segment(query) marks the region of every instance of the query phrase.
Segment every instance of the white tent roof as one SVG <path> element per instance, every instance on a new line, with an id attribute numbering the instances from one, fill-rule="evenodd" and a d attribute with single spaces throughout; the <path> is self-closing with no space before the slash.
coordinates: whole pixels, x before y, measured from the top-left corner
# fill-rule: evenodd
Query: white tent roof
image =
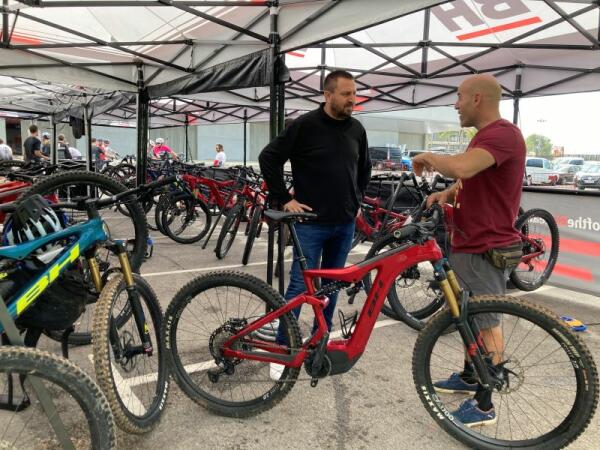
<path id="1" fill-rule="evenodd" d="M 9 1 L 10 47 L 0 50 L 1 74 L 54 82 L 82 85 L 110 90 L 137 90 L 137 65 L 142 62 L 146 86 L 160 84 L 213 65 L 269 47 L 270 9 L 267 1 L 205 1 L 109 0 L 103 1 L 85 0 Z M 330 37 L 344 34 L 440 2 L 435 0 L 374 0 L 367 2 L 359 0 L 280 0 L 278 26 L 282 49 L 304 46 Z M 31 8 L 28 4 L 44 6 Z"/>
<path id="2" fill-rule="evenodd" d="M 286 85 L 286 108 L 288 114 L 313 108 L 322 100 L 320 88 L 324 74 L 339 68 L 348 70 L 356 76 L 359 87 L 359 111 L 378 111 L 452 104 L 457 86 L 469 73 L 492 72 L 502 82 L 505 98 L 598 90 L 600 86 L 599 4 L 594 1 L 513 0 L 505 2 L 484 2 L 472 0 L 439 1 L 355 0 L 281 0 L 279 29 L 292 81 Z M 39 1 L 45 8 L 27 7 L 21 2 L 9 1 L 11 36 L 10 44 L 0 51 L 0 75 L 18 76 L 21 85 L 29 79 L 49 81 L 48 89 L 73 89 L 76 94 L 84 90 L 103 96 L 116 89 L 136 91 L 138 64 L 143 68 L 145 81 L 150 86 L 183 77 L 191 73 L 268 47 L 269 10 L 262 1 L 213 2 L 209 1 L 174 1 L 163 7 L 158 1 L 135 0 L 70 1 Z M 152 126 L 181 124 L 187 121 L 241 121 L 244 109 L 251 118 L 266 118 L 269 106 L 269 88 L 259 87 L 229 91 L 189 94 L 169 108 L 171 100 L 156 100 Z M 26 99 L 20 91 L 14 91 L 21 109 L 37 111 L 45 91 L 38 90 L 38 97 Z M 125 109 L 104 120 L 132 120 L 134 111 Z M 0 108 L 9 109 L 5 100 L 12 95 L 7 90 L 0 94 Z M 313 44 L 325 38 L 331 39 L 322 44 Z"/>

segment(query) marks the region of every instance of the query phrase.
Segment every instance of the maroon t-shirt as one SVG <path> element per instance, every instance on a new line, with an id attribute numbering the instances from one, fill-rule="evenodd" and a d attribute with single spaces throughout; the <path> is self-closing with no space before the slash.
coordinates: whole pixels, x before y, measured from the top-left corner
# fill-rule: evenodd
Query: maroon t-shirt
<path id="1" fill-rule="evenodd" d="M 519 240 L 519 236 L 514 227 L 514 222 L 517 216 L 520 202 L 525 165 L 526 147 L 523 137 L 518 127 L 506 120 L 500 119 L 479 130 L 469 144 L 467 151 L 473 148 L 480 148 L 489 152 L 495 158 L 495 164 L 468 179 L 458 181 L 459 186 L 455 199 L 453 219 L 454 225 L 452 232 L 452 252 L 479 254 L 493 248 L 506 246 Z"/>

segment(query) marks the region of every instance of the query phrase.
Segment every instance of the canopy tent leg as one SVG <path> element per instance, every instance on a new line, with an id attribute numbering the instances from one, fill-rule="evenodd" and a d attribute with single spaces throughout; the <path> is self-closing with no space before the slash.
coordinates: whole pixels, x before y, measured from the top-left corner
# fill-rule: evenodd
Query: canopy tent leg
<path id="1" fill-rule="evenodd" d="M 519 117 L 519 106 L 520 98 L 522 94 L 521 88 L 522 76 L 522 67 L 518 67 L 516 70 L 515 94 L 513 102 L 513 124 L 517 125 Z"/>
<path id="2" fill-rule="evenodd" d="M 50 119 L 52 126 L 52 137 L 51 158 L 51 162 L 53 165 L 57 164 L 58 157 L 57 144 L 57 127 L 56 122 L 54 116 L 51 116 Z"/>
<path id="3" fill-rule="evenodd" d="M 137 151 L 136 164 L 137 184 L 138 186 L 146 182 L 147 162 L 147 146 L 149 119 L 149 97 L 148 92 L 144 85 L 143 70 L 141 66 L 138 69 L 138 82 L 137 105 Z"/>
<path id="4" fill-rule="evenodd" d="M 247 109 L 244 109 L 243 131 L 243 164 L 245 168 L 247 165 Z"/>
<path id="5" fill-rule="evenodd" d="M 84 122 L 85 132 L 84 134 L 86 138 L 87 146 L 86 145 L 87 151 L 87 159 L 86 157 L 87 165 L 87 171 L 94 171 L 94 165 L 92 147 L 92 123 L 90 115 L 89 117 L 89 112 L 87 102 L 83 109 L 84 115 Z"/>

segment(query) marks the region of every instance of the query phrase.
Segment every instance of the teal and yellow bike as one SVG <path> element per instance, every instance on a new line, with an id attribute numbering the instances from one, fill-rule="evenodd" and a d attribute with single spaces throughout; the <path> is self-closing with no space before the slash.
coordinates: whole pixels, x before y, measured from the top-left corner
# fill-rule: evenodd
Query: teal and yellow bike
<path id="1" fill-rule="evenodd" d="M 85 302 L 73 300 L 82 296 L 55 295 L 66 290 L 84 289 L 99 297 L 95 305 L 92 335 L 94 364 L 98 383 L 106 395 L 117 424 L 127 432 L 140 433 L 150 430 L 157 422 L 164 408 L 169 386 L 167 362 L 160 334 L 162 312 L 155 294 L 149 284 L 131 270 L 125 242 L 110 239 L 110 230 L 97 211 L 120 202 L 135 202 L 139 195 L 150 194 L 153 190 L 174 182 L 172 177 L 114 195 L 97 198 L 83 197 L 67 202 L 53 204 L 39 195 L 28 197 L 13 205 L 2 205 L 1 209 L 13 215 L 5 222 L 3 238 L 7 246 L 0 248 L 0 293 L 4 299 L 9 315 L 21 329 L 42 328 L 65 329 L 65 322 L 75 322 L 85 309 Z M 121 269 L 102 275 L 95 253 L 103 246 L 118 258 Z M 67 227 L 61 211 L 66 208 L 87 212 L 88 220 Z M 0 325 L 0 334 L 5 331 Z"/>

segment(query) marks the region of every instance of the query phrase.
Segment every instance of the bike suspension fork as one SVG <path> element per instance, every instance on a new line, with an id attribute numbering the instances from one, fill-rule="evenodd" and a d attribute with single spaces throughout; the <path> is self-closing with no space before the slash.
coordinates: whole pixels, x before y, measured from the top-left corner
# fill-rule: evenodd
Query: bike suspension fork
<path id="1" fill-rule="evenodd" d="M 492 382 L 484 355 L 486 352 L 479 328 L 473 321 L 469 320 L 468 313 L 468 303 L 469 293 L 461 289 L 455 273 L 451 268 L 445 259 L 433 263 L 435 277 L 445 298 L 449 308 L 450 313 L 462 339 L 468 356 L 473 364 L 478 375 L 481 384 L 486 390 L 491 388 Z"/>
<path id="2" fill-rule="evenodd" d="M 141 304 L 138 291 L 134 281 L 133 272 L 130 265 L 125 245 L 124 243 L 117 243 L 115 246 L 115 251 L 119 259 L 127 291 L 129 304 L 131 305 L 133 314 L 137 329 L 141 339 L 144 353 L 151 357 L 153 352 L 153 348 L 149 330 Z"/>

